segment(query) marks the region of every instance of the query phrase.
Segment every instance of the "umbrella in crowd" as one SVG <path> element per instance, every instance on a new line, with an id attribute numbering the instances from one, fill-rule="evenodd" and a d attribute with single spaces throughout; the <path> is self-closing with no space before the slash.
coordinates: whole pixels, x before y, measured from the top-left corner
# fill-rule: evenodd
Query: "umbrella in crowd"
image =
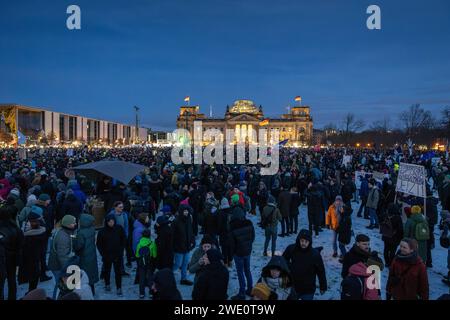
<path id="1" fill-rule="evenodd" d="M 76 170 L 83 171 L 90 173 L 99 173 L 108 176 L 126 184 L 127 184 L 135 177 L 145 170 L 146 168 L 145 166 L 137 164 L 131 162 L 108 160 L 104 160 L 102 161 L 94 162 L 78 166 L 72 169 Z"/>

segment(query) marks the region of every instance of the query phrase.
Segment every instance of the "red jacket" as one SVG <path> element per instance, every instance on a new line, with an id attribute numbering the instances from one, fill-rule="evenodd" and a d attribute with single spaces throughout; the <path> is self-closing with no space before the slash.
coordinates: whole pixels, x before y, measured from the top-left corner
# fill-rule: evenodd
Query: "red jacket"
<path id="1" fill-rule="evenodd" d="M 396 256 L 391 265 L 387 285 L 387 293 L 391 295 L 394 300 L 429 300 L 429 288 L 428 277 L 425 265 L 420 257 L 416 257 L 415 261 L 409 262 Z"/>

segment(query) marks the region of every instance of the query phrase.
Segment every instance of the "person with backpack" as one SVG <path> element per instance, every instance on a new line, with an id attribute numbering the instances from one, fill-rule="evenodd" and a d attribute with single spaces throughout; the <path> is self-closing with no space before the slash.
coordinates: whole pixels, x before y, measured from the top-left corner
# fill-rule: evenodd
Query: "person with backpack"
<path id="1" fill-rule="evenodd" d="M 407 220 L 404 226 L 404 237 L 409 238 L 415 239 L 418 243 L 418 247 L 417 251 L 423 262 L 426 264 L 427 260 L 427 243 L 430 238 L 430 232 L 428 224 L 425 218 L 421 212 L 422 211 L 421 206 L 415 205 L 411 207 L 411 216 Z"/>
<path id="2" fill-rule="evenodd" d="M 137 262 L 137 270 L 139 281 L 139 298 L 144 300 L 145 296 L 145 288 L 148 287 L 151 292 L 153 278 L 153 274 L 156 268 L 157 251 L 157 247 L 154 241 L 150 239 L 151 234 L 150 229 L 147 228 L 142 231 L 141 236 L 136 247 L 135 251 L 135 255 Z"/>
<path id="3" fill-rule="evenodd" d="M 390 270 L 386 288 L 387 300 L 429 300 L 429 288 L 428 277 L 426 267 L 419 254 L 418 253 L 418 242 L 414 239 L 406 238 L 401 241 L 399 253 L 395 257 L 390 268 Z"/>
<path id="4" fill-rule="evenodd" d="M 298 235 L 295 243 L 288 246 L 284 251 L 283 256 L 286 260 L 293 278 L 294 287 L 299 300 L 313 300 L 316 289 L 316 279 L 319 279 L 320 294 L 324 294 L 327 289 L 327 282 L 323 260 L 319 251 L 312 247 L 312 236 L 310 231 L 303 229 L 301 229 Z"/>
<path id="5" fill-rule="evenodd" d="M 290 226 L 291 224 L 289 219 L 290 217 L 291 195 L 288 189 L 281 187 L 281 190 L 278 196 L 278 200 L 277 201 L 280 213 L 282 218 L 281 221 L 281 227 L 282 231 L 280 232 L 282 233 L 277 236 L 283 237 L 288 236 L 291 234 Z"/>
<path id="6" fill-rule="evenodd" d="M 169 300 L 173 301 L 174 300 L 182 300 L 181 295 L 177 287 L 173 271 L 169 268 L 165 268 L 160 270 L 155 273 L 152 288 L 153 300 L 159 300 L 164 301 Z"/>
<path id="7" fill-rule="evenodd" d="M 116 224 L 116 214 L 111 213 L 106 216 L 105 221 L 105 226 L 99 231 L 96 244 L 99 252 L 102 257 L 104 268 L 105 292 L 111 292 L 110 281 L 111 268 L 114 267 L 115 281 L 118 297 L 122 296 L 122 268 L 121 263 L 123 258 L 123 254 L 126 244 L 126 238 L 124 228 Z"/>
<path id="8" fill-rule="evenodd" d="M 245 218 L 245 212 L 239 204 L 239 196 L 235 193 L 231 199 L 233 204 L 232 215 L 230 225 L 229 244 L 231 253 L 235 262 L 239 283 L 239 293 L 231 298 L 233 300 L 245 300 L 246 294 L 250 296 L 253 285 L 252 275 L 250 269 L 250 262 L 253 243 L 255 239 L 255 231 L 252 222 Z M 247 291 L 246 288 L 246 282 L 247 284 Z"/>
<path id="9" fill-rule="evenodd" d="M 214 238 L 207 234 L 205 234 L 202 239 L 199 248 L 195 249 L 193 253 L 190 261 L 188 267 L 189 273 L 195 274 L 194 281 L 194 286 L 198 278 L 199 274 L 206 264 L 204 257 L 206 252 L 212 248 L 216 249 L 216 242 Z"/>
<path id="10" fill-rule="evenodd" d="M 446 285 L 450 286 L 450 212 L 446 210 L 442 210 L 441 215 L 441 220 L 440 225 L 439 227 L 441 231 L 440 238 L 440 243 L 441 247 L 448 250 L 447 259 L 447 267 L 448 271 L 447 276 L 445 276 L 442 280 Z"/>
<path id="11" fill-rule="evenodd" d="M 395 255 L 400 242 L 404 235 L 403 232 L 403 224 L 401 216 L 400 208 L 397 204 L 391 203 L 388 207 L 387 211 L 387 215 L 380 225 L 380 231 L 384 245 L 384 255 L 385 263 L 386 267 L 389 267 Z"/>
<path id="12" fill-rule="evenodd" d="M 282 219 L 282 217 L 279 209 L 278 209 L 273 196 L 269 196 L 267 203 L 262 212 L 261 217 L 261 226 L 264 230 L 265 234 L 265 238 L 263 256 L 267 256 L 267 251 L 269 244 L 270 240 L 272 240 L 271 247 L 271 256 L 275 256 L 278 225 L 278 224 Z"/>
<path id="13" fill-rule="evenodd" d="M 263 268 L 261 273 L 261 277 L 258 281 L 258 283 L 263 283 L 269 287 L 271 292 L 277 297 L 277 300 L 297 300 L 297 294 L 294 289 L 292 276 L 289 269 L 286 261 L 284 257 L 280 256 L 272 256 L 272 257 L 268 264 Z"/>
<path id="14" fill-rule="evenodd" d="M 372 178 L 369 182 L 368 187 L 369 185 L 369 191 L 367 199 L 366 206 L 370 220 L 370 225 L 366 227 L 369 229 L 379 228 L 379 225 L 377 211 L 380 198 L 380 192 L 376 185 L 376 181 Z"/>
<path id="15" fill-rule="evenodd" d="M 369 263 L 358 262 L 360 263 L 355 264 L 350 267 L 348 276 L 344 278 L 341 284 L 341 300 L 381 300 L 380 290 L 375 287 L 372 281 L 373 275 L 368 269 L 370 265 Z M 378 281 L 376 277 L 374 281 Z"/>
<path id="16" fill-rule="evenodd" d="M 187 278 L 187 270 L 190 256 L 190 252 L 195 246 L 195 238 L 193 234 L 191 211 L 191 207 L 184 205 L 179 205 L 178 214 L 172 224 L 173 244 L 174 259 L 173 270 L 174 272 L 181 269 L 181 277 L 180 284 L 190 286 L 194 283 Z"/>
<path id="17" fill-rule="evenodd" d="M 219 250 L 211 248 L 203 254 L 202 261 L 203 266 L 199 273 L 192 292 L 192 299 L 200 301 L 209 300 L 227 300 L 228 295 L 227 294 L 229 279 L 229 272 L 222 262 L 222 256 Z"/>
<path id="18" fill-rule="evenodd" d="M 76 238 L 74 242 L 74 249 L 76 253 L 80 258 L 79 265 L 81 269 L 85 271 L 89 279 L 88 283 L 91 288 L 92 294 L 95 297 L 95 285 L 99 280 L 99 273 L 98 268 L 96 244 L 95 235 L 95 230 L 94 223 L 95 219 L 92 215 L 88 214 L 81 214 L 79 221 L 80 223 Z"/>

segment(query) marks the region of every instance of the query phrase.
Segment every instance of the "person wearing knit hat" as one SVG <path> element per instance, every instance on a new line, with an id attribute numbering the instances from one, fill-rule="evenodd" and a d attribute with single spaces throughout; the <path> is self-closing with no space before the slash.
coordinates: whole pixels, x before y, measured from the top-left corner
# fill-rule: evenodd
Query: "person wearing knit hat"
<path id="1" fill-rule="evenodd" d="M 20 196 L 20 192 L 19 189 L 15 188 L 14 188 L 10 191 L 9 195 L 11 195 L 17 198 L 21 197 Z"/>
<path id="2" fill-rule="evenodd" d="M 74 216 L 70 215 L 66 215 L 62 218 L 61 225 L 62 227 L 70 229 L 74 229 L 76 224 L 76 218 Z"/>
<path id="3" fill-rule="evenodd" d="M 227 300 L 228 296 L 227 293 L 229 278 L 229 272 L 222 262 L 222 256 L 219 250 L 213 248 L 206 251 L 203 257 L 204 265 L 203 269 L 194 285 L 192 293 L 192 299 L 200 301 L 209 300 Z"/>
<path id="4" fill-rule="evenodd" d="M 220 209 L 226 209 L 230 208 L 229 202 L 227 198 L 225 197 L 224 196 L 220 202 Z"/>
<path id="5" fill-rule="evenodd" d="M 252 290 L 251 293 L 253 300 L 268 300 L 273 296 L 272 292 L 268 286 L 267 285 L 267 284 L 260 282 L 255 285 Z M 277 299 L 272 299 L 275 300 Z"/>
<path id="6" fill-rule="evenodd" d="M 171 206 L 166 204 L 165 206 L 164 204 L 161 210 L 163 214 L 171 214 L 172 212 L 172 210 Z"/>
<path id="7" fill-rule="evenodd" d="M 236 193 L 231 196 L 231 201 L 232 205 L 236 205 L 239 204 L 239 194 L 236 194 Z"/>
<path id="8" fill-rule="evenodd" d="M 31 209 L 31 210 L 28 216 L 28 220 L 38 220 L 43 218 L 43 211 L 40 207 L 36 206 L 32 206 Z"/>
<path id="9" fill-rule="evenodd" d="M 156 220 L 156 225 L 158 226 L 162 226 L 170 223 L 169 219 L 166 215 L 163 215 L 159 216 Z"/>
<path id="10" fill-rule="evenodd" d="M 48 194 L 44 193 L 42 193 L 41 195 L 40 193 L 38 200 L 42 202 L 46 202 L 51 200 L 50 196 Z"/>
<path id="11" fill-rule="evenodd" d="M 216 244 L 215 240 L 210 235 L 206 234 L 203 237 L 198 248 L 195 249 L 191 257 L 188 267 L 188 269 L 191 274 L 195 274 L 194 283 L 195 284 L 198 278 L 198 276 L 203 269 L 205 265 L 204 254 L 212 248 L 216 248 Z"/>
<path id="12" fill-rule="evenodd" d="M 411 215 L 407 220 L 404 226 L 404 237 L 411 238 L 417 240 L 418 244 L 418 254 L 422 259 L 423 263 L 427 265 L 427 257 L 428 259 L 427 250 L 427 244 L 430 239 L 430 235 L 432 231 L 430 228 L 426 218 L 422 213 L 421 207 L 417 205 L 411 206 Z M 429 262 L 427 266 L 430 266 Z"/>

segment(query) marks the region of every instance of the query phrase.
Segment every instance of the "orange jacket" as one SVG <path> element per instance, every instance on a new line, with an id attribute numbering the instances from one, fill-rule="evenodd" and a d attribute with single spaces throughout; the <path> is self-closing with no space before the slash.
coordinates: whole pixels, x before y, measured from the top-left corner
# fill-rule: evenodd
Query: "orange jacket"
<path id="1" fill-rule="evenodd" d="M 339 218 L 337 212 L 336 214 L 336 209 L 334 205 L 334 204 L 330 206 L 327 212 L 326 219 L 326 224 L 328 227 L 329 225 L 331 229 L 335 231 L 338 229 L 339 225 Z"/>

